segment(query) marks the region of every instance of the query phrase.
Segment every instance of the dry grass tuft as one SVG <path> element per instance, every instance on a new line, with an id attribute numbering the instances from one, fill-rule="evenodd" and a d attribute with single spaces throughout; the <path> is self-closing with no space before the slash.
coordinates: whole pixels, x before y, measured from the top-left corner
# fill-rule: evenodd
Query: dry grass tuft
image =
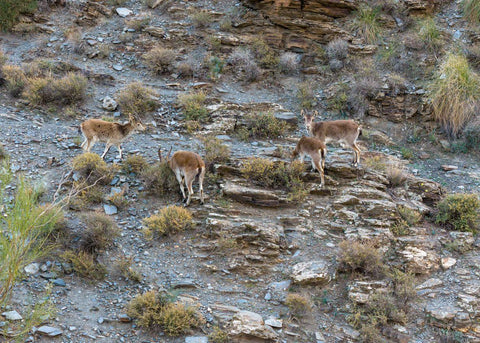
<path id="1" fill-rule="evenodd" d="M 394 188 L 399 187 L 405 185 L 407 179 L 407 175 L 404 167 L 403 167 L 399 165 L 390 165 L 389 167 L 388 165 L 386 172 L 386 176 L 389 182 L 389 187 Z"/>
<path id="2" fill-rule="evenodd" d="M 1 70 L 4 77 L 6 81 L 6 85 L 7 89 L 11 96 L 15 97 L 19 97 L 22 93 L 28 81 L 27 77 L 24 72 L 20 67 L 11 65 L 4 65 Z"/>
<path id="3" fill-rule="evenodd" d="M 82 219 L 85 224 L 85 229 L 82 233 L 82 237 L 80 245 L 82 250 L 91 254 L 96 254 L 112 245 L 115 238 L 119 236 L 119 228 L 112 218 L 105 214 L 96 212 L 82 214 Z"/>
<path id="4" fill-rule="evenodd" d="M 464 17 L 468 20 L 473 24 L 478 24 L 480 21 L 480 2 L 477 0 L 462 0 L 461 3 L 461 7 Z"/>
<path id="5" fill-rule="evenodd" d="M 186 120 L 193 120 L 202 122 L 209 120 L 209 114 L 207 109 L 205 106 L 206 97 L 206 93 L 202 91 L 197 92 L 185 93 L 178 95 L 178 104 L 182 107 L 185 114 Z"/>
<path id="6" fill-rule="evenodd" d="M 256 62 L 252 52 L 248 49 L 236 48 L 231 54 L 227 62 L 234 67 L 236 75 L 239 75 L 242 80 L 249 82 L 257 81 L 263 73 Z"/>
<path id="7" fill-rule="evenodd" d="M 163 161 L 147 167 L 143 172 L 142 170 L 140 177 L 144 183 L 145 187 L 151 194 L 160 195 L 164 195 L 171 194 L 172 191 L 177 190 L 179 186 L 174 173 L 173 172 L 166 161 Z"/>
<path id="8" fill-rule="evenodd" d="M 72 160 L 72 168 L 74 172 L 78 173 L 81 178 L 91 185 L 95 183 L 102 184 L 106 184 L 110 183 L 113 177 L 112 169 L 107 164 L 100 156 L 94 153 L 84 153 L 77 156 Z"/>
<path id="9" fill-rule="evenodd" d="M 385 273 L 385 266 L 383 262 L 383 253 L 370 242 L 363 242 L 344 240 L 339 244 L 340 252 L 338 262 L 339 260 L 339 265 L 338 269 L 343 272 L 354 273 L 358 273 L 374 277 L 383 276 Z"/>
<path id="10" fill-rule="evenodd" d="M 122 165 L 122 169 L 127 173 L 132 173 L 139 174 L 143 171 L 147 169 L 149 165 L 145 157 L 141 155 L 129 155 L 125 160 Z"/>
<path id="11" fill-rule="evenodd" d="M 205 153 L 205 162 L 208 168 L 214 165 L 214 164 L 225 163 L 230 159 L 230 149 L 227 145 L 223 144 L 221 140 L 212 135 L 211 135 L 202 139 L 204 145 Z"/>
<path id="12" fill-rule="evenodd" d="M 458 135 L 469 121 L 474 117 L 478 110 L 478 104 L 480 100 L 480 78 L 470 67 L 467 60 L 464 56 L 450 53 L 440 67 L 435 78 L 431 84 L 431 92 L 430 99 L 432 103 L 435 118 L 449 135 L 454 138 Z"/>
<path id="13" fill-rule="evenodd" d="M 373 44 L 377 42 L 381 34 L 382 26 L 380 20 L 380 7 L 371 7 L 365 4 L 361 4 L 356 12 L 356 16 L 353 22 L 353 27 L 361 37 L 363 37 L 368 44 Z"/>
<path id="14" fill-rule="evenodd" d="M 304 295 L 297 293 L 289 293 L 286 298 L 285 303 L 289 309 L 290 312 L 293 317 L 299 318 L 303 317 L 311 311 L 313 305 L 311 299 Z"/>
<path id="15" fill-rule="evenodd" d="M 67 262 L 72 263 L 73 269 L 77 274 L 83 277 L 90 279 L 97 280 L 101 280 L 105 278 L 107 272 L 105 266 L 97 262 L 94 256 L 88 252 L 80 251 L 76 252 L 69 250 L 60 256 Z"/>
<path id="16" fill-rule="evenodd" d="M 171 49 L 162 48 L 158 47 L 154 48 L 142 56 L 148 68 L 156 74 L 162 74 L 171 71 L 174 62 L 177 56 L 176 52 Z"/>
<path id="17" fill-rule="evenodd" d="M 290 52 L 286 52 L 281 55 L 279 59 L 279 63 L 280 71 L 285 74 L 292 74 L 296 73 L 299 69 L 300 66 L 299 61 L 299 57 L 294 53 Z"/>
<path id="18" fill-rule="evenodd" d="M 153 112 L 158 106 L 158 102 L 156 99 L 156 94 L 154 90 L 148 87 L 146 87 L 140 82 L 135 82 L 128 85 L 124 89 L 119 92 L 117 100 L 124 114 L 128 115 L 129 117 L 142 118 L 145 116 L 145 113 Z"/>

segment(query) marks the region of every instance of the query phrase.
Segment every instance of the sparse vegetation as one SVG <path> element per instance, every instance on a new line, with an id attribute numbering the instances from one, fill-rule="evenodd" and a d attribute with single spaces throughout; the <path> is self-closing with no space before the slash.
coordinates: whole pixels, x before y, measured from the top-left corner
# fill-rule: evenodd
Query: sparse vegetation
<path id="1" fill-rule="evenodd" d="M 279 59 L 276 53 L 264 40 L 260 39 L 256 39 L 252 44 L 252 50 L 258 63 L 265 68 L 271 68 L 273 69 L 277 67 L 279 63 Z"/>
<path id="2" fill-rule="evenodd" d="M 0 31 L 6 31 L 12 28 L 12 27 L 17 21 L 20 14 L 25 13 L 32 13 L 36 10 L 37 6 L 37 0 L 2 0 L 0 3 Z"/>
<path id="3" fill-rule="evenodd" d="M 8 65 L 4 65 L 1 70 L 4 77 L 6 81 L 6 85 L 7 89 L 11 96 L 15 97 L 19 97 L 22 93 L 28 81 L 27 77 L 23 71 L 19 66 Z"/>
<path id="4" fill-rule="evenodd" d="M 364 163 L 367 167 L 380 172 L 383 172 L 387 170 L 387 166 L 386 162 L 385 157 L 378 155 L 370 157 L 368 157 L 364 158 Z"/>
<path id="5" fill-rule="evenodd" d="M 95 212 L 87 213 L 82 216 L 82 219 L 85 224 L 85 228 L 82 232 L 82 238 L 80 244 L 82 250 L 91 254 L 96 254 L 101 251 L 112 245 L 114 240 L 119 234 L 119 229 L 114 220 L 106 214 Z"/>
<path id="6" fill-rule="evenodd" d="M 404 167 L 397 165 L 389 165 L 387 169 L 386 170 L 386 176 L 389 182 L 389 187 L 394 188 L 399 187 L 405 185 L 407 179 L 407 175 L 405 171 Z"/>
<path id="7" fill-rule="evenodd" d="M 119 92 L 117 99 L 118 103 L 124 114 L 138 118 L 142 118 L 147 113 L 154 111 L 158 107 L 158 102 L 155 97 L 156 95 L 154 91 L 150 88 L 146 87 L 140 82 L 135 82 L 128 85 L 124 89 Z"/>
<path id="8" fill-rule="evenodd" d="M 242 139 L 246 141 L 252 138 L 262 138 L 273 139 L 278 138 L 286 133 L 289 128 L 288 124 L 284 121 L 280 120 L 275 117 L 273 113 L 269 112 L 265 113 L 255 113 L 247 114 L 244 119 L 244 125 L 237 125 L 237 133 L 240 137 Z"/>
<path id="9" fill-rule="evenodd" d="M 372 242 L 364 242 L 345 240 L 339 244 L 340 250 L 339 259 L 338 257 L 339 265 L 338 269 L 343 272 L 352 273 L 358 273 L 375 277 L 384 275 L 385 271 L 385 266 L 383 260 L 383 255 L 379 249 L 375 247 Z"/>
<path id="10" fill-rule="evenodd" d="M 228 343 L 230 340 L 230 338 L 227 332 L 226 332 L 219 327 L 217 326 L 216 325 L 213 329 L 213 330 L 208 336 L 209 341 L 213 342 L 214 343 Z"/>
<path id="11" fill-rule="evenodd" d="M 143 181 L 147 190 L 151 193 L 157 195 L 162 195 L 171 194 L 172 191 L 178 189 L 178 183 L 176 179 L 175 175 L 171 169 L 166 161 L 163 161 L 147 167 L 143 172 L 142 170 L 140 177 Z"/>
<path id="12" fill-rule="evenodd" d="M 440 31 L 432 17 L 428 17 L 418 22 L 418 28 L 419 26 L 418 33 L 420 38 L 424 45 L 426 49 L 432 52 L 438 51 L 441 47 L 443 43 L 442 36 Z"/>
<path id="13" fill-rule="evenodd" d="M 436 76 L 431 85 L 431 92 L 430 99 L 432 103 L 434 116 L 437 121 L 441 124 L 443 128 L 452 138 L 456 137 L 473 117 L 477 111 L 478 103 L 480 100 L 480 77 L 469 67 L 467 59 L 463 56 L 449 53 L 437 72 Z"/>
<path id="14" fill-rule="evenodd" d="M 476 120 L 467 124 L 463 132 L 464 133 L 464 137 L 466 148 L 469 151 L 473 151 L 480 152 L 480 119 L 476 119 Z"/>
<path id="15" fill-rule="evenodd" d="M 74 271 L 79 275 L 86 278 L 94 280 L 101 280 L 105 278 L 107 271 L 104 265 L 97 262 L 95 257 L 91 254 L 87 252 L 83 251 L 76 251 L 68 250 L 63 253 L 61 257 L 66 261 L 72 264 Z"/>
<path id="16" fill-rule="evenodd" d="M 142 56 L 147 67 L 151 70 L 156 74 L 162 74 L 171 71 L 172 66 L 176 58 L 176 53 L 174 50 L 158 47 L 151 50 Z"/>
<path id="17" fill-rule="evenodd" d="M 461 3 L 460 2 L 464 17 L 468 20 L 473 24 L 478 24 L 480 21 L 480 4 L 478 1 L 474 0 L 462 0 Z"/>
<path id="18" fill-rule="evenodd" d="M 378 76 L 374 70 L 364 70 L 358 78 L 352 84 L 347 102 L 350 110 L 354 115 L 359 116 L 364 116 L 368 108 L 369 103 L 369 99 L 373 98 L 377 93 L 380 88 L 380 83 L 378 79 Z"/>
<path id="19" fill-rule="evenodd" d="M 252 82 L 257 80 L 261 77 L 262 72 L 258 66 L 252 53 L 249 49 L 236 48 L 231 54 L 228 61 L 234 68 L 236 67 L 237 69 L 235 74 L 239 74 L 242 79 L 248 82 Z"/>
<path id="20" fill-rule="evenodd" d="M 132 267 L 133 261 L 133 257 L 128 257 L 124 255 L 121 255 L 116 261 L 116 268 L 119 273 L 126 279 L 131 280 L 135 282 L 140 282 L 142 279 L 142 275 L 136 270 Z"/>
<path id="21" fill-rule="evenodd" d="M 206 11 L 198 11 L 198 10 L 190 16 L 193 25 L 197 28 L 203 28 L 207 27 L 211 22 L 212 24 L 213 19 L 210 13 Z"/>
<path id="22" fill-rule="evenodd" d="M 422 215 L 421 213 L 417 211 L 404 206 L 398 206 L 397 210 L 400 216 L 408 225 L 409 226 L 413 226 L 421 222 L 422 220 Z"/>
<path id="23" fill-rule="evenodd" d="M 137 320 L 138 326 L 152 329 L 159 328 L 164 331 L 167 335 L 176 336 L 186 333 L 192 329 L 199 327 L 204 324 L 204 320 L 200 313 L 193 307 L 187 307 L 180 303 L 174 303 L 167 294 L 158 293 L 150 291 L 138 296 L 131 300 L 127 307 L 127 314 L 131 317 Z"/>
<path id="24" fill-rule="evenodd" d="M 182 107 L 185 114 L 186 120 L 194 120 L 202 122 L 207 121 L 209 117 L 207 108 L 205 107 L 206 95 L 207 94 L 202 91 L 180 94 L 178 97 L 178 104 Z"/>
<path id="25" fill-rule="evenodd" d="M 368 44 L 373 44 L 377 42 L 380 37 L 382 30 L 381 23 L 379 19 L 380 11 L 380 7 L 371 7 L 365 4 L 361 4 L 356 12 L 356 16 L 353 22 L 353 27 L 361 37 L 365 39 Z"/>
<path id="26" fill-rule="evenodd" d="M 8 162 L 4 160 L 0 166 L 0 202 L 3 218 L 0 224 L 1 231 L 7 234 L 0 234 L 0 306 L 4 306 L 9 299 L 14 286 L 21 276 L 25 266 L 34 261 L 46 255 L 50 250 L 49 238 L 57 228 L 56 224 L 63 218 L 61 207 L 57 204 L 39 206 L 39 199 L 41 190 L 32 186 L 23 178 L 14 178 L 10 170 Z M 14 181 L 16 185 L 14 198 L 5 197 L 5 190 Z"/>
<path id="27" fill-rule="evenodd" d="M 299 67 L 299 63 L 298 59 L 297 54 L 290 52 L 286 52 L 281 55 L 279 59 L 279 63 L 280 71 L 286 74 L 292 74 L 298 71 Z"/>
<path id="28" fill-rule="evenodd" d="M 292 316 L 299 318 L 303 317 L 311 311 L 312 306 L 312 302 L 307 296 L 297 293 L 291 293 L 287 295 L 285 302 Z"/>
<path id="29" fill-rule="evenodd" d="M 229 160 L 230 156 L 230 151 L 229 147 L 223 144 L 221 140 L 216 137 L 212 136 L 208 136 L 203 138 L 203 142 L 205 151 L 205 162 L 208 168 L 216 164 L 221 163 L 225 163 Z"/>
<path id="30" fill-rule="evenodd" d="M 298 83 L 296 96 L 298 100 L 300 108 L 310 110 L 316 105 L 316 100 L 314 94 L 315 89 L 316 88 L 312 87 L 312 84 L 307 82 L 303 82 L 299 84 Z"/>
<path id="31" fill-rule="evenodd" d="M 436 222 L 444 225 L 451 230 L 468 231 L 475 233 L 478 231 L 480 220 L 480 201 L 477 194 L 452 194 L 454 195 L 449 195 L 437 204 L 438 213 L 436 217 Z"/>
<path id="32" fill-rule="evenodd" d="M 189 210 L 179 206 L 169 206 L 160 210 L 159 214 L 144 219 L 143 222 L 145 226 L 145 233 L 149 236 L 154 234 L 163 235 L 175 234 L 175 233 L 187 230 L 194 226 L 192 214 Z"/>

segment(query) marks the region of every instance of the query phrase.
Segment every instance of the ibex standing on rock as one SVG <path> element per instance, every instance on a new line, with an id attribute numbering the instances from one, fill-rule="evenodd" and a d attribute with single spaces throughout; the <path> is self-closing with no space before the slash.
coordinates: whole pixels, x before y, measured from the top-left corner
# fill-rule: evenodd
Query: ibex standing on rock
<path id="1" fill-rule="evenodd" d="M 353 165 L 356 166 L 360 163 L 360 150 L 356 144 L 356 141 L 361 134 L 362 131 L 360 125 L 351 120 L 339 120 L 331 121 L 313 122 L 313 118 L 319 113 L 315 110 L 311 115 L 302 110 L 302 114 L 304 118 L 306 128 L 308 133 L 326 144 L 330 142 L 337 142 L 345 144 L 352 148 L 354 152 Z"/>
<path id="2" fill-rule="evenodd" d="M 80 128 L 85 140 L 81 146 L 85 151 L 89 152 L 97 141 L 104 142 L 106 143 L 105 150 L 101 157 L 104 158 L 112 145 L 116 145 L 121 159 L 122 159 L 122 154 L 121 143 L 129 136 L 136 131 L 141 131 L 145 130 L 145 126 L 141 122 L 131 118 L 129 122 L 125 124 L 115 123 L 97 119 L 89 119 L 81 123 Z"/>
<path id="3" fill-rule="evenodd" d="M 193 192 L 192 185 L 194 180 L 198 174 L 199 180 L 199 190 L 201 203 L 204 204 L 203 186 L 203 182 L 206 170 L 204 161 L 202 159 L 198 154 L 188 151 L 177 151 L 169 159 L 171 148 L 167 156 L 167 162 L 169 166 L 175 174 L 181 190 L 184 201 L 186 200 L 185 206 L 189 206 Z M 188 192 L 188 196 L 187 200 L 184 190 L 184 183 L 187 187 Z M 161 149 L 159 147 L 158 154 L 161 162 L 162 160 Z"/>
<path id="4" fill-rule="evenodd" d="M 318 139 L 311 137 L 307 137 L 303 136 L 298 142 L 296 147 L 292 154 L 292 160 L 299 156 L 301 161 L 303 162 L 304 156 L 309 155 L 312 160 L 312 166 L 320 173 L 321 181 L 320 187 L 324 187 L 324 168 L 326 153 L 326 147 L 324 143 Z"/>

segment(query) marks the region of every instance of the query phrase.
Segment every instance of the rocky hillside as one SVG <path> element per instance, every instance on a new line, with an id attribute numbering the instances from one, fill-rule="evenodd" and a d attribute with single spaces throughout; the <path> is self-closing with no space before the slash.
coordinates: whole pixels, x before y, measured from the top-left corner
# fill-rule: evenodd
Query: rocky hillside
<path id="1" fill-rule="evenodd" d="M 5 31 L 0 34 L 0 134 L 2 236 L 0 240 L 0 342 L 403 342 L 480 342 L 480 310 L 479 169 L 480 123 L 478 118 L 480 47 L 476 1 L 400 0 L 396 1 L 264 0 L 211 1 L 125 0 L 0 1 L 0 25 Z M 351 166 L 353 152 L 347 147 L 328 143 L 324 187 L 309 162 L 291 161 L 291 153 L 301 136 L 308 134 L 300 111 L 319 112 L 319 120 L 353 119 L 363 127 L 358 143 L 362 151 L 359 167 Z M 184 211 L 176 179 L 157 151 L 166 159 L 169 149 L 195 151 L 206 161 L 205 204 L 200 204 L 195 180 L 193 201 Z M 119 122 L 140 121 L 147 127 L 124 140 L 122 160 L 113 146 L 102 162 L 103 143 L 96 142 L 91 154 L 83 152 L 80 124 L 90 117 Z"/>

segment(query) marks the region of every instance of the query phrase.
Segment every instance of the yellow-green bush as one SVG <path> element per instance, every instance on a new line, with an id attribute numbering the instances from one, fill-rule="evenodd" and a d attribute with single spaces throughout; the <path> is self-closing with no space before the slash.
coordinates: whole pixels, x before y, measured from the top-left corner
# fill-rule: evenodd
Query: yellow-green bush
<path id="1" fill-rule="evenodd" d="M 142 56 L 148 68 L 156 74 L 160 74 L 168 72 L 172 67 L 173 63 L 176 58 L 176 53 L 174 50 L 158 47 L 151 50 Z"/>
<path id="2" fill-rule="evenodd" d="M 306 315 L 310 310 L 311 312 L 312 304 L 310 299 L 304 295 L 296 293 L 289 293 L 286 298 L 285 303 L 289 309 L 292 316 L 297 317 L 302 317 Z"/>
<path id="3" fill-rule="evenodd" d="M 179 232 L 184 231 L 193 227 L 193 218 L 192 214 L 189 210 L 179 206 L 169 206 L 160 210 L 159 214 L 144 219 L 143 222 L 146 228 L 147 235 L 156 234 L 162 235 L 166 235 Z"/>
<path id="4" fill-rule="evenodd" d="M 375 44 L 381 35 L 382 27 L 380 20 L 380 7 L 371 7 L 364 4 L 359 6 L 355 18 L 353 22 L 353 27 L 358 33 L 362 37 L 363 37 L 368 44 Z"/>
<path id="5" fill-rule="evenodd" d="M 480 221 L 480 201 L 477 194 L 452 194 L 454 195 L 449 195 L 437 204 L 438 213 L 436 217 L 436 222 L 440 223 L 453 230 L 468 231 L 477 233 Z"/>
<path id="6" fill-rule="evenodd" d="M 185 93 L 178 95 L 178 101 L 179 105 L 183 108 L 185 115 L 186 120 L 193 120 L 202 122 L 208 120 L 208 111 L 206 107 L 205 108 L 206 93 L 202 91 L 198 91 L 200 92 Z"/>
<path id="7" fill-rule="evenodd" d="M 230 151 L 229 147 L 223 144 L 221 140 L 213 136 L 206 136 L 203 140 L 205 151 L 205 162 L 207 165 L 211 165 L 219 163 L 225 163 L 229 160 L 230 156 Z"/>
<path id="8" fill-rule="evenodd" d="M 422 219 L 422 214 L 419 212 L 404 206 L 398 206 L 397 210 L 401 218 L 410 226 L 412 226 L 418 224 Z"/>
<path id="9" fill-rule="evenodd" d="M 101 280 L 105 278 L 107 271 L 104 265 L 100 263 L 98 263 L 93 255 L 87 252 L 83 251 L 73 251 L 69 250 L 61 255 L 64 260 L 72 264 L 73 270 L 79 275 L 86 278 L 96 280 Z"/>
<path id="10" fill-rule="evenodd" d="M 431 92 L 430 99 L 432 103 L 434 116 L 444 129 L 450 136 L 455 137 L 474 116 L 476 112 L 476 106 L 480 98 L 480 78 L 470 67 L 467 60 L 464 56 L 450 53 L 440 67 L 435 78 L 431 84 Z"/>
<path id="11" fill-rule="evenodd" d="M 2 68 L 2 74 L 6 81 L 6 86 L 11 96 L 16 97 L 20 96 L 24 89 L 28 81 L 26 76 L 24 72 L 20 67 L 11 65 L 4 65 Z"/>
<path id="12" fill-rule="evenodd" d="M 434 52 L 441 48 L 444 42 L 443 42 L 441 33 L 434 20 L 432 17 L 428 17 L 418 22 L 418 34 L 420 39 L 423 43 L 426 48 L 431 51 Z"/>
<path id="13" fill-rule="evenodd" d="M 356 241 L 344 240 L 339 245 L 340 251 L 338 260 L 339 264 L 338 269 L 343 272 L 354 273 L 359 273 L 375 277 L 382 276 L 385 272 L 385 266 L 383 260 L 383 253 L 370 242 L 366 243 Z"/>
<path id="14" fill-rule="evenodd" d="M 289 188 L 300 182 L 301 184 L 301 176 L 305 169 L 304 165 L 299 161 L 295 161 L 291 163 L 287 163 L 282 161 L 277 161 L 277 162 L 262 158 L 249 158 L 242 164 L 241 171 L 245 178 L 249 179 L 263 186 L 276 188 L 281 187 Z"/>
<path id="15" fill-rule="evenodd" d="M 123 113 L 129 116 L 129 117 L 142 118 L 144 117 L 145 113 L 152 112 L 158 107 L 158 102 L 156 99 L 156 94 L 153 89 L 146 87 L 140 82 L 135 82 L 128 85 L 123 89 L 119 93 L 117 99 L 119 105 Z"/>
<path id="16" fill-rule="evenodd" d="M 167 335 L 176 336 L 183 334 L 194 328 L 201 326 L 205 322 L 200 313 L 194 308 L 178 303 L 173 303 L 168 295 L 163 293 L 157 293 L 154 291 L 150 291 L 137 296 L 128 303 L 127 308 L 127 314 L 136 320 L 139 326 L 152 329 L 159 328 L 163 330 Z"/>
<path id="17" fill-rule="evenodd" d="M 110 183 L 113 177 L 113 173 L 112 170 L 100 156 L 94 153 L 84 153 L 77 156 L 72 160 L 72 166 L 73 170 L 77 173 L 89 184 L 93 184 L 96 182 L 99 184 L 106 184 Z"/>
<path id="18" fill-rule="evenodd" d="M 56 79 L 52 77 L 37 77 L 29 78 L 22 95 L 33 104 L 38 105 L 52 104 L 61 105 L 69 105 L 83 101 L 86 95 L 87 83 L 87 79 L 82 75 L 74 73 L 70 73 L 60 79 Z"/>
<path id="19" fill-rule="evenodd" d="M 230 340 L 230 338 L 227 332 L 226 332 L 219 327 L 217 326 L 216 325 L 213 329 L 213 330 L 208 336 L 209 341 L 213 342 L 214 343 L 228 343 Z"/>
<path id="20" fill-rule="evenodd" d="M 139 174 L 146 169 L 149 165 L 145 157 L 141 155 L 130 155 L 123 161 L 122 168 L 123 170 L 128 173 L 134 173 Z"/>
<path id="21" fill-rule="evenodd" d="M 237 128 L 237 132 L 242 140 L 247 140 L 251 138 L 263 138 L 274 139 L 279 137 L 285 134 L 289 128 L 289 124 L 284 121 L 280 120 L 275 117 L 273 113 L 269 112 L 267 113 L 255 113 L 247 114 L 244 119 L 244 125 L 239 125 Z"/>

